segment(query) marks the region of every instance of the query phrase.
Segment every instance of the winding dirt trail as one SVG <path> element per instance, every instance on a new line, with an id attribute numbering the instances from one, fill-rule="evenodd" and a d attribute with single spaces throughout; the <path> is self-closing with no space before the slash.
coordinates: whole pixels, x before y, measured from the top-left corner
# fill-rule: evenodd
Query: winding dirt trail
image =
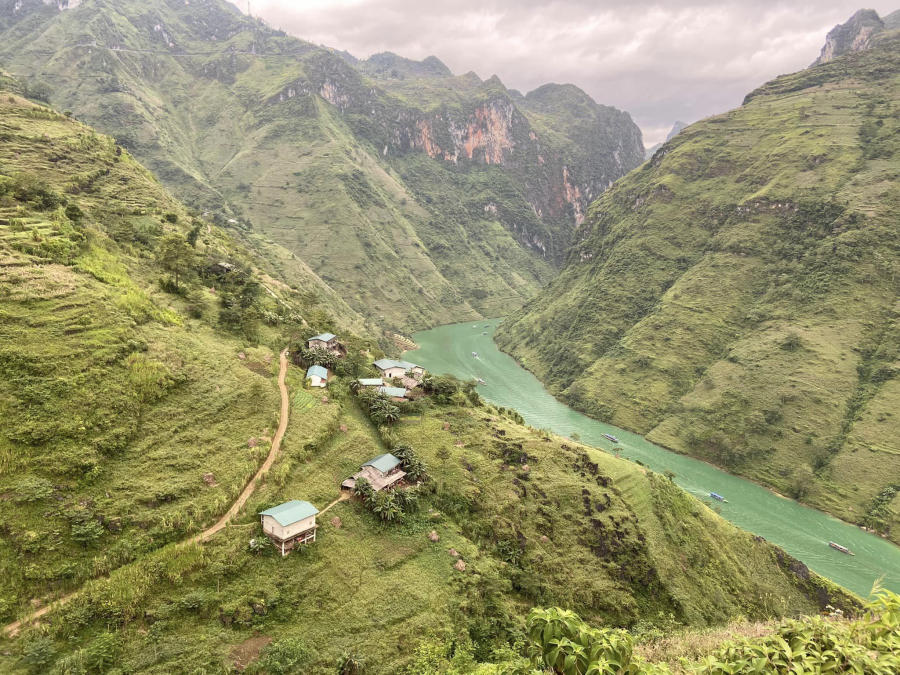
<path id="1" fill-rule="evenodd" d="M 266 459 L 242 491 L 230 508 L 215 524 L 198 534 L 177 544 L 196 543 L 205 541 L 228 525 L 241 509 L 255 490 L 259 479 L 269 471 L 276 458 L 287 427 L 290 408 L 290 401 L 286 381 L 286 375 L 288 367 L 288 350 L 284 349 L 280 355 L 280 366 L 278 378 L 278 385 L 281 396 L 281 404 L 279 424 L 272 441 L 270 451 Z M 0 633 L 9 636 L 15 636 L 23 626 L 36 620 L 53 610 L 62 606 L 77 596 L 80 590 L 76 590 L 51 602 L 20 619 L 3 627 Z"/>
<path id="2" fill-rule="evenodd" d="M 289 417 L 290 401 L 285 380 L 288 366 L 288 350 L 284 349 L 280 355 L 280 367 L 278 379 L 278 384 L 281 396 L 281 404 L 279 424 L 272 441 L 270 451 L 266 459 L 230 508 L 214 525 L 188 540 L 190 543 L 206 541 L 213 535 L 225 527 L 243 507 L 249 498 L 255 491 L 258 480 L 270 470 L 279 451 L 287 426 Z"/>

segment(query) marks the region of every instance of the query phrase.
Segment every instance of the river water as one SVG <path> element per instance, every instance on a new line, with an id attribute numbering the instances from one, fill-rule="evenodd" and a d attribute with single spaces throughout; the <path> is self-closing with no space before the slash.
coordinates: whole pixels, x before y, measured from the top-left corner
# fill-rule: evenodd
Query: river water
<path id="1" fill-rule="evenodd" d="M 462 379 L 481 378 L 487 383 L 478 387 L 480 394 L 491 403 L 517 410 L 529 425 L 569 437 L 577 433 L 581 442 L 609 451 L 616 446 L 601 435 L 608 432 L 618 438 L 621 456 L 640 461 L 657 472 L 673 471 L 677 482 L 682 488 L 713 506 L 729 521 L 776 544 L 820 574 L 865 597 L 879 578 L 883 587 L 900 593 L 900 549 L 889 542 L 821 512 L 775 494 L 749 481 L 726 473 L 705 463 L 667 450 L 651 443 L 639 435 L 599 422 L 573 410 L 555 399 L 534 376 L 497 348 L 492 338 L 500 319 L 477 323 L 453 324 L 418 333 L 413 336 L 420 349 L 406 353 L 404 357 L 435 373 L 450 373 Z M 856 556 L 849 556 L 828 547 L 829 540 L 851 548 Z M 729 503 L 711 502 L 710 491 L 725 496 Z"/>

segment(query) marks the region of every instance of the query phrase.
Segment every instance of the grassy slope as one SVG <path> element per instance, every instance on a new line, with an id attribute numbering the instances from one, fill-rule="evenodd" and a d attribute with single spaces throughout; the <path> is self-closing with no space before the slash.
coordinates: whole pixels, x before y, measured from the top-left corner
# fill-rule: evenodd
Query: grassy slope
<path id="1" fill-rule="evenodd" d="M 65 215 L 63 206 L 47 209 L 9 194 L 0 197 L 0 495 L 0 614 L 8 620 L 31 599 L 59 593 L 211 521 L 242 487 L 268 449 L 265 439 L 248 448 L 249 438 L 264 439 L 274 428 L 278 397 L 272 374 L 276 353 L 299 323 L 260 328 L 260 348 L 216 325 L 217 295 L 207 288 L 198 288 L 190 301 L 201 313 L 188 314 L 186 300 L 160 291 L 152 249 L 130 238 L 139 231 L 152 243 L 165 231 L 188 227 L 189 215 L 146 171 L 111 141 L 79 123 L 6 92 L 0 92 L 0 182 L 23 171 L 43 181 L 86 215 L 77 223 Z M 272 244 L 258 243 L 273 256 L 254 275 L 269 289 L 259 302 L 270 312 L 327 320 L 320 303 L 328 302 L 331 325 L 354 329 L 366 325 L 319 280 Z M 220 230 L 205 225 L 196 252 L 202 258 L 256 261 L 244 248 Z M 164 222 L 163 213 L 178 215 L 180 226 Z M 202 476 L 212 472 L 216 485 L 207 486 Z"/>
<path id="2" fill-rule="evenodd" d="M 646 433 L 651 440 L 716 463 L 849 520 L 875 526 L 900 541 L 900 500 L 888 497 L 878 510 L 874 499 L 900 476 L 900 449 L 896 441 L 900 405 L 898 309 L 898 147 L 898 38 L 885 34 L 878 48 L 776 80 L 753 94 L 741 108 L 690 126 L 596 202 L 564 273 L 501 330 L 498 341 L 570 403 L 594 416 Z"/>
<path id="3" fill-rule="evenodd" d="M 422 642 L 474 643 L 476 657 L 487 660 L 498 636 L 515 636 L 529 605 L 552 603 L 576 608 L 593 621 L 627 626 L 640 619 L 704 626 L 739 616 L 758 618 L 819 611 L 822 590 L 830 602 L 843 603 L 841 592 L 816 577 L 801 582 L 775 549 L 739 531 L 668 482 L 622 460 L 520 427 L 491 409 L 436 407 L 424 414 L 404 417 L 397 438 L 412 443 L 431 468 L 434 489 L 419 514 L 401 524 L 382 526 L 356 502 L 341 502 L 322 518 L 316 544 L 284 559 L 272 551 L 256 556 L 247 549 L 248 538 L 259 535 L 255 512 L 287 498 L 308 498 L 320 508 L 338 496 L 338 482 L 367 458 L 385 450 L 378 435 L 352 399 L 334 398 L 325 405 L 302 390 L 292 370 L 293 410 L 282 456 L 237 523 L 202 548 L 168 549 L 118 572 L 51 618 L 40 632 L 52 638 L 59 656 L 89 660 L 114 628 L 115 657 L 122 668 L 154 673 L 229 665 L 251 637 L 298 638 L 315 653 L 307 672 L 327 672 L 342 654 L 354 653 L 374 672 L 398 672 Z M 0 667 L 14 672 L 18 651 L 37 637 L 34 631 L 22 635 Z M 454 571 L 448 548 L 456 549 L 467 564 L 465 572 Z M 525 452 L 529 471 L 508 465 L 514 455 L 519 468 Z M 441 540 L 433 544 L 426 535 L 434 528 Z M 444 447 L 451 451 L 445 460 L 437 453 Z"/>
<path id="4" fill-rule="evenodd" d="M 182 7 L 181 3 L 89 0 L 76 9 L 60 13 L 44 7 L 7 29 L 0 57 L 23 78 L 48 83 L 54 102 L 116 137 L 153 170 L 180 198 L 252 225 L 301 257 L 358 311 L 404 329 L 504 313 L 533 295 L 549 278 L 565 250 L 575 219 L 561 206 L 558 214 L 539 217 L 528 201 L 527 190 L 548 191 L 536 156 L 510 168 L 427 160 L 415 153 L 384 158 L 382 145 L 402 117 L 415 129 L 415 118 L 425 113 L 464 116 L 486 101 L 509 99 L 501 83 L 465 77 L 407 81 L 405 89 L 387 81 L 367 81 L 339 56 L 263 27 L 219 0 L 206 0 Z M 621 173 L 609 147 L 601 160 L 580 161 L 577 143 L 548 134 L 545 154 L 555 162 L 568 162 L 575 178 L 611 173 L 609 181 Z M 615 118 L 629 134 L 605 124 L 599 142 L 620 148 L 617 156 L 627 157 L 637 129 L 623 113 Z M 374 97 L 377 113 L 366 105 L 351 111 L 324 102 L 319 93 L 339 85 L 339 96 Z M 284 100 L 278 95 L 289 86 L 296 95 Z"/>

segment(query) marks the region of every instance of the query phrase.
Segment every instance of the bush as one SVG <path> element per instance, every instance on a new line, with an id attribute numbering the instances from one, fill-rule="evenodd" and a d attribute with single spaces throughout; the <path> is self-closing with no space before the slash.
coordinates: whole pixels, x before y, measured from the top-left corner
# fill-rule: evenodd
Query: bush
<path id="1" fill-rule="evenodd" d="M 30 672 L 39 673 L 46 672 L 49 665 L 52 664 L 56 656 L 56 650 L 53 641 L 46 637 L 41 636 L 29 640 L 24 646 L 22 652 L 22 662 L 28 668 Z"/>
<path id="2" fill-rule="evenodd" d="M 63 198 L 44 181 L 32 174 L 25 172 L 21 172 L 12 176 L 12 181 L 4 184 L 3 190 L 11 195 L 18 201 L 31 203 L 40 210 L 48 210 L 55 209 L 63 203 Z"/>
<path id="3" fill-rule="evenodd" d="M 312 662 L 315 655 L 313 651 L 309 649 L 303 641 L 298 638 L 288 637 L 271 643 L 264 649 L 260 659 L 248 672 L 263 673 L 270 673 L 276 675 L 283 675 L 304 672 L 304 668 Z"/>

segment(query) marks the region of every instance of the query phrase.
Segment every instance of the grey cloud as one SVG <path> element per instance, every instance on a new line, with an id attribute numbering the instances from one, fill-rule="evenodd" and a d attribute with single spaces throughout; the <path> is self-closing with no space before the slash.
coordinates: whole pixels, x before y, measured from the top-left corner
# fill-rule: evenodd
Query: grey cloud
<path id="1" fill-rule="evenodd" d="M 628 110 L 643 129 L 647 145 L 662 139 L 675 119 L 693 121 L 737 106 L 748 91 L 779 74 L 802 69 L 815 58 L 828 30 L 859 9 L 858 0 L 751 0 L 698 0 L 597 2 L 589 0 L 461 0 L 457 2 L 425 2 L 410 0 L 252 0 L 251 11 L 271 24 L 303 39 L 348 51 L 361 58 L 380 51 L 391 51 L 416 60 L 434 53 L 457 74 L 473 70 L 485 78 L 495 73 L 508 86 L 525 92 L 547 82 L 571 82 L 581 87 L 599 102 Z M 895 8 L 889 4 L 876 4 L 875 9 L 884 16 Z M 246 12 L 246 0 L 235 2 Z"/>

